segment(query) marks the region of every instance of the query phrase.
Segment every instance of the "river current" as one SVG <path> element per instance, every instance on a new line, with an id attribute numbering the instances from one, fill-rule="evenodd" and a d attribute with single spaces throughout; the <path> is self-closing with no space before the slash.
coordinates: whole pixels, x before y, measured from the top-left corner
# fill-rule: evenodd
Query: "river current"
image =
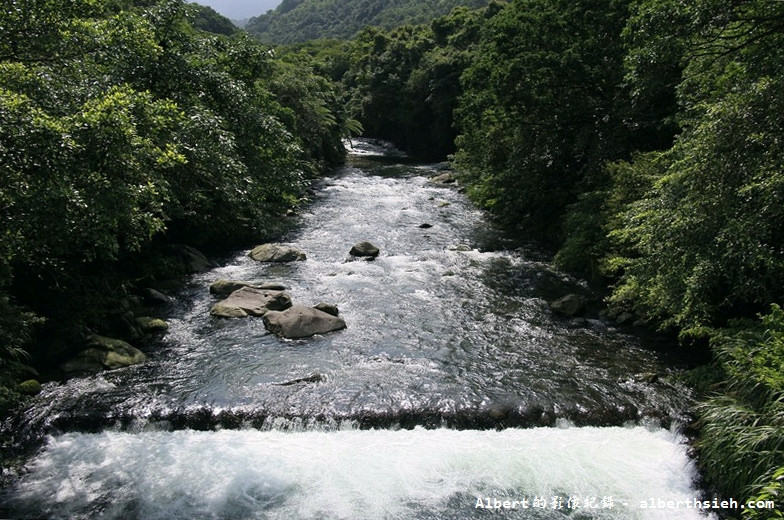
<path id="1" fill-rule="evenodd" d="M 546 301 L 564 293 L 585 291 L 583 284 L 553 269 L 544 254 L 506 239 L 455 187 L 429 182 L 439 166 L 414 164 L 370 142 L 357 141 L 349 163 L 315 185 L 313 199 L 284 241 L 306 252 L 307 261 L 284 264 L 258 264 L 241 251 L 216 268 L 193 277 L 165 312 L 171 328 L 161 340 L 145 347 L 147 363 L 59 384 L 50 383 L 14 427 L 18 436 L 45 435 L 43 443 L 2 491 L 0 516 L 61 518 L 370 519 L 446 519 L 485 518 L 491 510 L 507 518 L 637 519 L 704 518 L 696 511 L 647 508 L 648 500 L 683 501 L 698 497 L 695 468 L 677 426 L 690 402 L 689 391 L 677 381 L 677 360 L 669 359 L 654 342 L 630 334 L 599 318 L 569 319 L 553 315 Z M 336 303 L 348 329 L 303 340 L 281 340 L 266 331 L 260 319 L 226 320 L 210 317 L 209 285 L 220 278 L 286 285 L 296 304 Z M 347 252 L 354 243 L 369 240 L 382 250 L 376 261 L 353 261 Z"/>

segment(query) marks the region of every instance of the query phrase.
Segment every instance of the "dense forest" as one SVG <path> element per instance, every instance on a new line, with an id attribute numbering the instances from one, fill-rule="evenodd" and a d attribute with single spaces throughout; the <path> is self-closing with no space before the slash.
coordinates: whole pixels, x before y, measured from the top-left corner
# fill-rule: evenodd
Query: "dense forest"
<path id="1" fill-rule="evenodd" d="M 30 358 L 54 355 L 43 339 L 75 332 L 55 330 L 62 322 L 97 327 L 104 316 L 94 314 L 95 301 L 128 289 L 137 270 L 171 244 L 228 244 L 275 232 L 275 218 L 300 203 L 309 178 L 344 158 L 339 139 L 363 124 L 367 136 L 389 139 L 419 159 L 450 160 L 470 198 L 516 235 L 539 238 L 553 249 L 555 264 L 607 289 L 608 312 L 643 326 L 677 333 L 683 349 L 710 348 L 714 360 L 690 376 L 702 396 L 696 411 L 697 451 L 707 486 L 727 497 L 782 498 L 784 469 L 784 243 L 784 2 L 761 0 L 603 0 L 517 0 L 457 8 L 431 22 L 436 3 L 419 2 L 415 11 L 380 11 L 370 2 L 284 2 L 273 14 L 256 18 L 248 29 L 268 41 L 287 42 L 315 37 L 354 37 L 352 41 L 318 40 L 270 50 L 243 32 L 224 31 L 211 13 L 179 2 L 19 0 L 19 9 L 3 13 L 0 35 L 0 163 L 2 167 L 0 267 L 0 332 L 5 394 L 11 401 Z M 782 518 L 782 512 L 744 510 L 743 518 Z"/>
<path id="2" fill-rule="evenodd" d="M 324 38 L 348 39 L 353 37 L 366 26 L 378 26 L 388 29 L 407 24 L 429 23 L 433 18 L 447 14 L 456 6 L 478 7 L 488 4 L 486 0 L 283 0 L 276 9 L 249 20 L 244 29 L 264 42 L 278 44 L 292 43 Z"/>

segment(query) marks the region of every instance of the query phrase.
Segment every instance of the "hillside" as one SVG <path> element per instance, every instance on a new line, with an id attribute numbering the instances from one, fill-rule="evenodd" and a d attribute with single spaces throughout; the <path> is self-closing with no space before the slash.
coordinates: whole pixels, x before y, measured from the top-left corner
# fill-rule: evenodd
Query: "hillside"
<path id="1" fill-rule="evenodd" d="M 322 38 L 349 39 L 364 27 L 369 25 L 391 28 L 407 24 L 421 24 L 448 13 L 456 6 L 480 7 L 487 4 L 487 0 L 284 0 L 275 10 L 251 19 L 245 29 L 266 43 L 293 43 Z"/>

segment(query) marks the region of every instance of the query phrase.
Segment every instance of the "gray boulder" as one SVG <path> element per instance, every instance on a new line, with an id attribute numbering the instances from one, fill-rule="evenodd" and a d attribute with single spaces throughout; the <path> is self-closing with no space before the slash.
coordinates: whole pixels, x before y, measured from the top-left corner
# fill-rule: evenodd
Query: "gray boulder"
<path id="1" fill-rule="evenodd" d="M 550 303 L 550 308 L 552 312 L 568 317 L 572 317 L 584 314 L 587 303 L 587 299 L 583 296 L 575 294 L 569 294 Z"/>
<path id="2" fill-rule="evenodd" d="M 369 257 L 374 258 L 378 256 L 380 252 L 379 248 L 369 242 L 364 241 L 354 245 L 350 251 L 350 255 L 358 257 Z"/>
<path id="3" fill-rule="evenodd" d="M 430 182 L 438 184 L 451 184 L 456 183 L 456 179 L 451 173 L 447 172 L 430 178 Z"/>
<path id="4" fill-rule="evenodd" d="M 278 291 L 286 290 L 285 285 L 274 283 L 256 284 L 245 281 L 235 281 L 222 279 L 213 283 L 210 287 L 210 293 L 219 296 L 225 297 L 242 288 L 247 287 L 263 290 Z"/>
<path id="5" fill-rule="evenodd" d="M 151 288 L 144 288 L 139 291 L 140 295 L 146 304 L 156 306 L 161 305 L 165 305 L 170 303 L 174 300 L 167 295 L 155 289 Z"/>
<path id="6" fill-rule="evenodd" d="M 290 296 L 286 293 L 281 291 L 272 291 L 257 289 L 250 287 L 244 287 L 228 295 L 229 297 L 215 304 L 210 311 L 211 315 L 224 318 L 240 318 L 250 316 L 260 317 L 270 311 L 274 310 L 278 311 L 288 309 L 292 304 Z"/>
<path id="7" fill-rule="evenodd" d="M 323 302 L 314 306 L 314 308 L 322 311 L 333 316 L 339 316 L 339 310 L 337 306 L 333 304 Z"/>
<path id="8" fill-rule="evenodd" d="M 106 369 L 116 369 L 141 363 L 145 361 L 146 357 L 144 353 L 124 341 L 92 334 L 87 339 L 87 348 L 81 352 L 74 358 L 61 365 L 61 369 L 67 374 L 88 373 L 96 373 Z"/>
<path id="9" fill-rule="evenodd" d="M 248 254 L 252 259 L 261 262 L 270 262 L 281 263 L 286 262 L 301 261 L 306 259 L 305 253 L 297 249 L 290 246 L 279 244 L 265 244 L 257 246 Z"/>
<path id="10" fill-rule="evenodd" d="M 300 305 L 296 305 L 282 312 L 270 311 L 263 316 L 265 327 L 271 332 L 282 337 L 292 339 L 308 337 L 319 334 L 345 329 L 347 324 L 340 318 L 317 309 Z"/>

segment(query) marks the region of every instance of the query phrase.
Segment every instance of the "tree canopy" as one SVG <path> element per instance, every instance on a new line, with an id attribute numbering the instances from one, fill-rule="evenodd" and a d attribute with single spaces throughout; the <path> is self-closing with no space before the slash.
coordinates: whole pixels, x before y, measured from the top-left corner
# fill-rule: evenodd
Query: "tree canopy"
<path id="1" fill-rule="evenodd" d="M 488 0 L 289 0 L 284 0 L 276 9 L 251 19 L 244 28 L 263 42 L 281 44 L 325 38 L 350 39 L 367 26 L 376 26 L 389 29 L 404 25 L 429 23 L 432 19 L 450 12 L 452 8 L 459 6 L 479 7 L 486 4 Z"/>

